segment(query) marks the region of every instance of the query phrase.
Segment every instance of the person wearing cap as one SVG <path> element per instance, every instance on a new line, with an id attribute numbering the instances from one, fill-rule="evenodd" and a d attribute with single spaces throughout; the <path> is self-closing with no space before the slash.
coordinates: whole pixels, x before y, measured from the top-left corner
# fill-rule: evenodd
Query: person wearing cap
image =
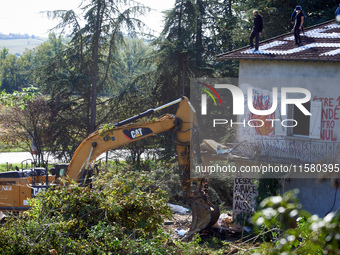
<path id="1" fill-rule="evenodd" d="M 263 21 L 262 16 L 257 12 L 259 11 L 255 10 L 253 11 L 254 19 L 254 23 L 251 34 L 249 38 L 250 42 L 250 47 L 253 48 L 254 48 L 254 45 L 253 40 L 255 36 L 255 50 L 256 52 L 259 48 L 259 35 L 261 35 L 263 28 Z"/>
<path id="2" fill-rule="evenodd" d="M 301 6 L 296 6 L 296 7 L 292 15 L 291 16 L 291 22 L 294 23 L 294 18 L 295 20 L 295 22 L 293 30 L 294 31 L 295 43 L 296 45 L 300 45 L 301 44 L 301 40 L 300 33 L 303 28 L 303 25 L 305 17 L 303 12 Z"/>

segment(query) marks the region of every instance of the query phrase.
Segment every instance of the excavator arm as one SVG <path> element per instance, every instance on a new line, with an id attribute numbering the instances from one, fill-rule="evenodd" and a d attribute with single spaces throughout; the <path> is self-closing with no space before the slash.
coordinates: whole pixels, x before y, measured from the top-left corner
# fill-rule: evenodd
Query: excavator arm
<path id="1" fill-rule="evenodd" d="M 98 156 L 105 152 L 145 138 L 174 128 L 175 124 L 175 120 L 173 116 L 169 115 L 166 115 L 161 118 L 153 122 L 138 124 L 129 124 L 101 133 L 100 130 L 93 133 L 82 142 L 75 152 L 67 170 L 66 174 L 72 179 L 79 182 L 83 171 L 89 169 Z"/>
<path id="2" fill-rule="evenodd" d="M 107 131 L 100 130 L 93 133 L 81 143 L 75 152 L 71 161 L 65 174 L 76 181 L 82 183 L 86 178 L 86 174 L 91 168 L 93 169 L 92 165 L 98 156 L 105 152 L 122 146 L 166 131 L 173 130 L 173 141 L 175 141 L 179 165 L 179 171 L 182 189 L 192 210 L 192 224 L 187 236 L 191 235 L 215 224 L 219 216 L 219 209 L 209 201 L 206 193 L 203 189 L 203 185 L 206 180 L 203 178 L 190 179 L 190 150 L 193 136 L 198 133 L 198 128 L 195 111 L 186 96 L 182 98 L 160 107 L 153 109 L 111 126 Z M 131 123 L 136 120 L 177 103 L 180 103 L 175 115 L 167 114 L 156 120 L 140 124 Z M 192 182 L 197 182 L 197 189 L 193 191 Z"/>

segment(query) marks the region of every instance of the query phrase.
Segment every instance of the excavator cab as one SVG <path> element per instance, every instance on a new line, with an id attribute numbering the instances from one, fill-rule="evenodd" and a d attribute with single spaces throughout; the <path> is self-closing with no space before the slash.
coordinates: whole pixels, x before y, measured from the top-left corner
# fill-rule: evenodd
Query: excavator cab
<path id="1" fill-rule="evenodd" d="M 56 164 L 55 167 L 50 169 L 50 173 L 55 176 L 56 180 L 57 179 L 61 177 L 65 177 L 66 171 L 67 173 L 68 165 L 69 164 Z"/>

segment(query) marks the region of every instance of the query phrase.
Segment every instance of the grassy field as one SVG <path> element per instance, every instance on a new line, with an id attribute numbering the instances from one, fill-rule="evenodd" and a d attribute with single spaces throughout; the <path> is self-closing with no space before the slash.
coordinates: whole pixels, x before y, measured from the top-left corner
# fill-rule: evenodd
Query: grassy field
<path id="1" fill-rule="evenodd" d="M 34 39 L 28 38 L 30 39 L 0 39 L 0 48 L 1 50 L 4 46 L 5 47 L 9 49 L 9 53 L 14 54 L 19 54 L 21 55 L 25 50 L 26 49 L 32 49 L 39 45 L 45 41 L 47 41 L 47 38 L 42 38 L 38 37 Z"/>
<path id="2" fill-rule="evenodd" d="M 2 163 L 4 164 L 0 164 L 0 172 L 12 171 L 16 171 L 15 170 L 16 165 L 19 169 L 23 168 L 22 164 L 20 163 L 8 164 L 10 163 Z"/>
<path id="3" fill-rule="evenodd" d="M 17 166 L 19 169 L 27 169 L 34 168 L 34 165 L 32 164 L 13 163 L 3 163 L 1 164 L 0 165 L 0 172 L 15 171 Z M 52 164 L 49 164 L 48 167 L 48 169 L 50 169 L 54 167 L 56 165 Z"/>

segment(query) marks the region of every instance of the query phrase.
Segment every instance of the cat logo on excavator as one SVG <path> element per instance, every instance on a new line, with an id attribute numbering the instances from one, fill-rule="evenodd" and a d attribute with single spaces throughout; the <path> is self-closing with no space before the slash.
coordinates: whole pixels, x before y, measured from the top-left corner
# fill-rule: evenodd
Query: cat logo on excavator
<path id="1" fill-rule="evenodd" d="M 142 127 L 138 128 L 132 128 L 123 130 L 123 133 L 126 138 L 130 140 L 132 140 L 143 136 L 148 135 L 153 133 L 151 129 L 149 128 Z"/>

